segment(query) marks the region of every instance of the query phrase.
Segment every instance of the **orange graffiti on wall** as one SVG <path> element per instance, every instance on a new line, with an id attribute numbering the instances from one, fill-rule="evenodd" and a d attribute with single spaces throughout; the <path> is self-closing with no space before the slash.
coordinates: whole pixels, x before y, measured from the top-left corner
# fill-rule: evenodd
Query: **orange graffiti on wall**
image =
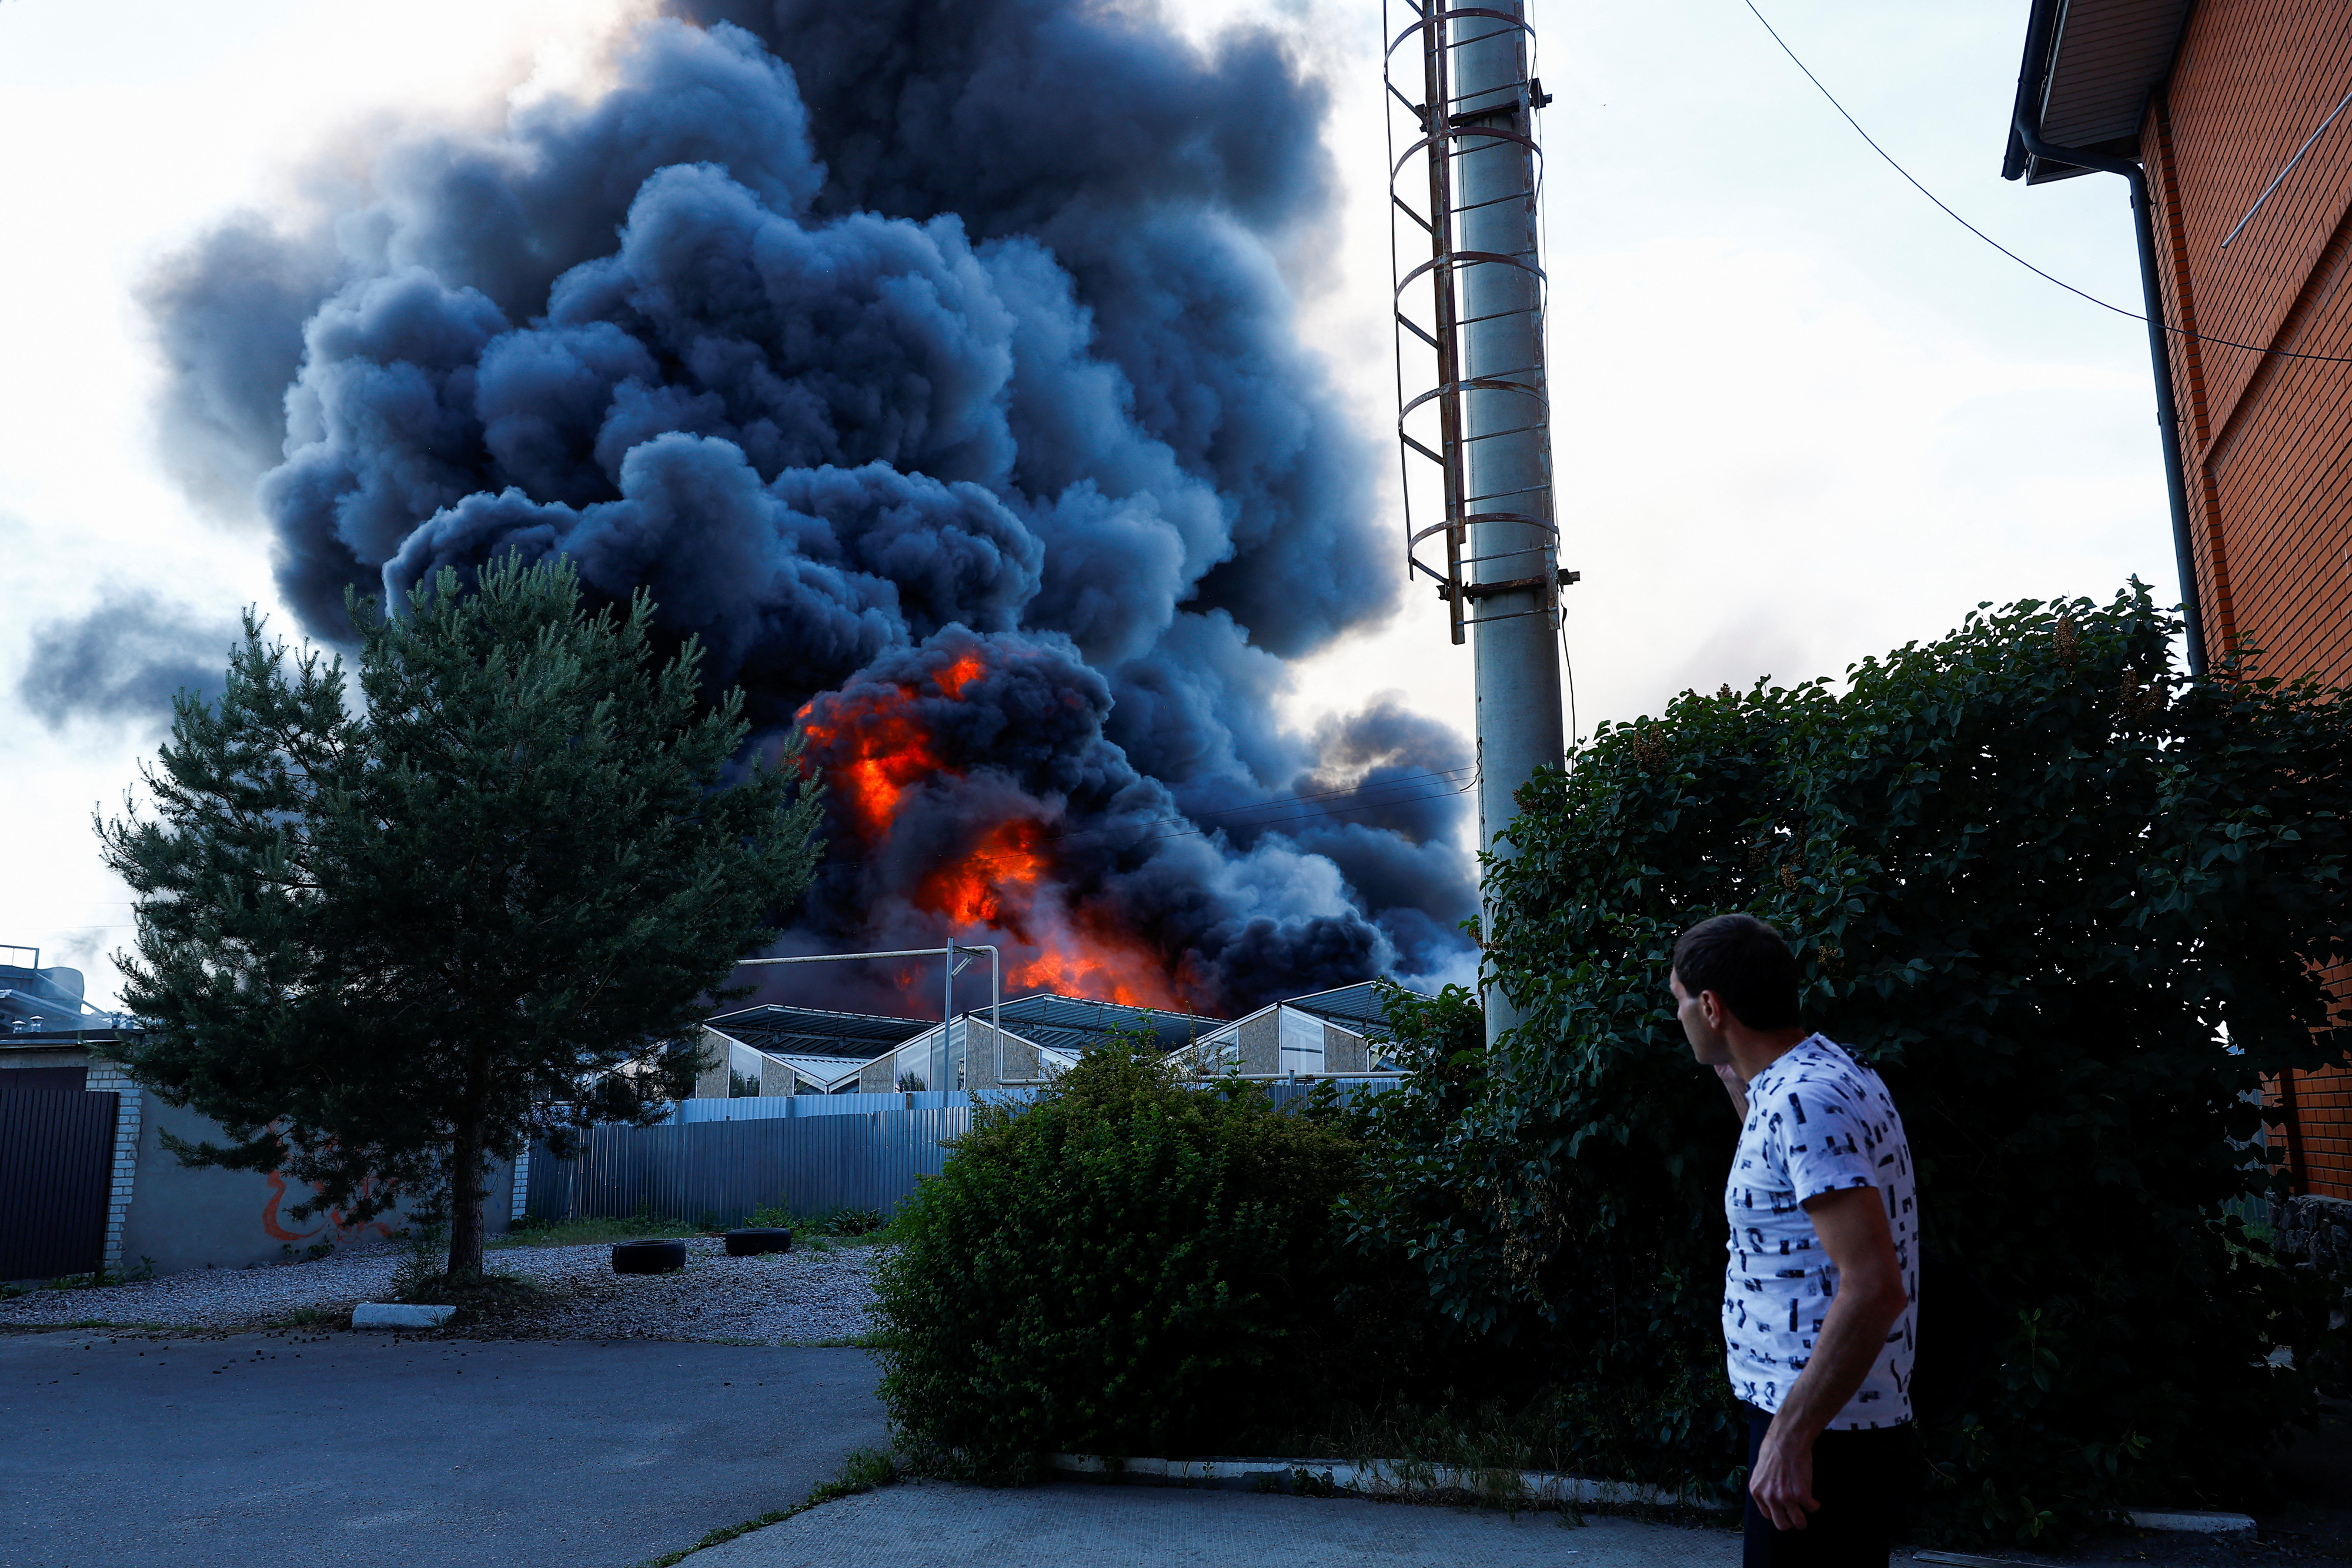
<path id="1" fill-rule="evenodd" d="M 272 1170 L 265 1175 L 270 1191 L 261 1211 L 261 1225 L 271 1239 L 289 1243 L 309 1239 L 331 1228 L 335 1243 L 344 1243 L 372 1232 L 387 1239 L 393 1235 L 390 1226 L 381 1220 L 348 1222 L 341 1208 L 331 1206 L 324 1210 L 325 1223 L 304 1231 L 289 1230 L 279 1220 L 279 1209 L 289 1189 L 285 1175 Z M 376 1184 L 373 1176 L 363 1179 L 360 1189 L 362 1196 L 372 1195 Z M 322 1183 L 311 1183 L 313 1193 L 322 1197 L 325 1189 Z"/>
<path id="2" fill-rule="evenodd" d="M 262 1209 L 262 1226 L 271 1238 L 288 1243 L 308 1239 L 331 1228 L 336 1242 L 345 1242 L 371 1232 L 390 1239 L 391 1228 L 382 1220 L 353 1223 L 346 1220 L 341 1208 L 331 1207 L 324 1211 L 325 1224 L 304 1231 L 291 1231 L 279 1223 L 278 1209 L 288 1192 L 288 1181 L 282 1174 L 274 1171 L 267 1174 L 270 1194 Z M 313 1192 L 323 1196 L 324 1184 L 311 1183 Z M 362 1190 L 373 1185 L 373 1178 L 369 1178 Z"/>

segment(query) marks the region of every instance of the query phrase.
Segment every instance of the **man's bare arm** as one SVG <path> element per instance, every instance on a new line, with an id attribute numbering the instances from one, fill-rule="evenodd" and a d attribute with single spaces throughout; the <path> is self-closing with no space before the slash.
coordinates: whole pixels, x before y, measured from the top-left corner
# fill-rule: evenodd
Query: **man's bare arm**
<path id="1" fill-rule="evenodd" d="M 1908 1303 L 1881 1190 L 1874 1186 L 1821 1194 L 1803 1206 L 1839 1273 L 1839 1282 L 1812 1354 L 1769 1428 L 1748 1486 L 1759 1505 L 1780 1530 L 1804 1528 L 1806 1511 L 1820 1506 L 1811 1494 L 1813 1441 L 1853 1397 L 1885 1345 L 1887 1334 Z"/>
<path id="2" fill-rule="evenodd" d="M 1717 1063 L 1712 1068 L 1730 1097 L 1737 1119 L 1744 1124 L 1748 1115 L 1749 1103 L 1746 1083 L 1731 1063 Z"/>

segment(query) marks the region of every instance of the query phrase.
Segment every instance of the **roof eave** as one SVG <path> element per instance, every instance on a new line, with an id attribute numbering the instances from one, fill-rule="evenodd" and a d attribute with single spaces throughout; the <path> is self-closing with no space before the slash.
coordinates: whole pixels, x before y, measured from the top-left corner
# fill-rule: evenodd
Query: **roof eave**
<path id="1" fill-rule="evenodd" d="M 2026 173 L 2032 161 L 2018 128 L 2020 121 L 2039 123 L 2040 105 L 2037 99 L 2047 77 L 2049 55 L 2061 0 L 2033 0 L 2008 133 L 2001 178 L 2013 181 Z"/>
<path id="2" fill-rule="evenodd" d="M 2138 129 L 2149 97 L 2169 75 L 2195 0 L 2033 0 L 2005 148 L 2001 177 L 2037 185 L 2090 172 L 2072 164 L 2037 159 L 2028 151 L 2019 127 L 2031 124 L 2045 140 L 2114 158 L 2138 159 Z"/>

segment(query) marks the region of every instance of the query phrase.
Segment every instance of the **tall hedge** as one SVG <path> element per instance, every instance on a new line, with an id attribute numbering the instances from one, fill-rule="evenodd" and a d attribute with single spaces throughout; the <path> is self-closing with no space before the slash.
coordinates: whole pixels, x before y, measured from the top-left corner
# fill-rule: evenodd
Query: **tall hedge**
<path id="1" fill-rule="evenodd" d="M 933 1471 L 994 1480 L 1026 1479 L 1055 1451 L 1124 1457 L 1234 1452 L 1233 1444 L 1286 1427 L 1343 1355 L 1345 1269 L 1332 1209 L 1360 1179 L 1360 1155 L 1328 1106 L 1278 1111 L 1256 1084 L 1181 1087 L 1171 1064 L 1135 1044 L 1116 1044 L 1090 1052 L 1027 1105 L 982 1106 L 939 1177 L 925 1183 L 894 1224 L 901 1242 L 877 1270 L 883 1387 L 899 1449 Z"/>
<path id="2" fill-rule="evenodd" d="M 1603 729 L 1568 770 L 1528 786 L 1507 858 L 1491 867 L 1488 963 L 1528 1019 L 1495 1058 L 1465 1057 L 1456 1028 L 1421 1031 L 1423 1061 L 1455 1064 L 1406 1095 L 1356 1221 L 1360 1243 L 1413 1257 L 1440 1311 L 1558 1379 L 1572 1435 L 1593 1465 L 1651 1479 L 1725 1482 L 1740 1459 L 1720 1357 L 1721 1184 L 1737 1130 L 1712 1075 L 1691 1062 L 1666 990 L 1672 941 L 1699 917 L 1740 909 L 1774 922 L 1800 948 L 1807 1021 L 1856 1050 L 1887 1076 L 1917 1154 L 1930 1276 L 1922 1291 L 1923 1355 L 1950 1363 L 1976 1317 L 1994 1349 L 1969 1398 L 1928 1427 L 1927 1528 L 1947 1540 L 2050 1541 L 2123 1506 L 2224 1504 L 2259 1488 L 2264 1452 L 2314 1401 L 2308 1374 L 2267 1364 L 2276 1344 L 2312 1333 L 2303 1289 L 2230 1209 L 2270 1180 L 2255 1161 L 2258 1077 L 2339 1057 L 2347 1040 L 2317 972 L 2346 955 L 2352 743 L 2346 695 L 2246 675 L 2191 684 L 2166 674 L 2170 622 L 2137 588 L 2109 604 L 2021 602 L 1853 669 L 1847 683 L 1685 695 L 1655 718 Z"/>

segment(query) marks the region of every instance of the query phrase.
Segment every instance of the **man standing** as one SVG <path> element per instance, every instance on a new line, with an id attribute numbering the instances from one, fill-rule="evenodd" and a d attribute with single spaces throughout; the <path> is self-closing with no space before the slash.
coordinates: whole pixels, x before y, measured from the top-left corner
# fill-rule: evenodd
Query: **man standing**
<path id="1" fill-rule="evenodd" d="M 1680 1020 L 1697 1060 L 1715 1068 L 1743 1124 L 1725 1200 L 1730 1231 L 1723 1321 L 1730 1381 L 1749 1418 L 1749 1476 L 1744 1561 L 1747 1568 L 1886 1564 L 1895 1527 L 1915 1480 L 1909 1392 L 1917 1289 L 1914 1172 L 1901 1119 L 1879 1075 L 1800 1021 L 1797 960 L 1776 929 L 1750 915 L 1719 915 L 1685 931 L 1675 948 L 1670 981 Z"/>

